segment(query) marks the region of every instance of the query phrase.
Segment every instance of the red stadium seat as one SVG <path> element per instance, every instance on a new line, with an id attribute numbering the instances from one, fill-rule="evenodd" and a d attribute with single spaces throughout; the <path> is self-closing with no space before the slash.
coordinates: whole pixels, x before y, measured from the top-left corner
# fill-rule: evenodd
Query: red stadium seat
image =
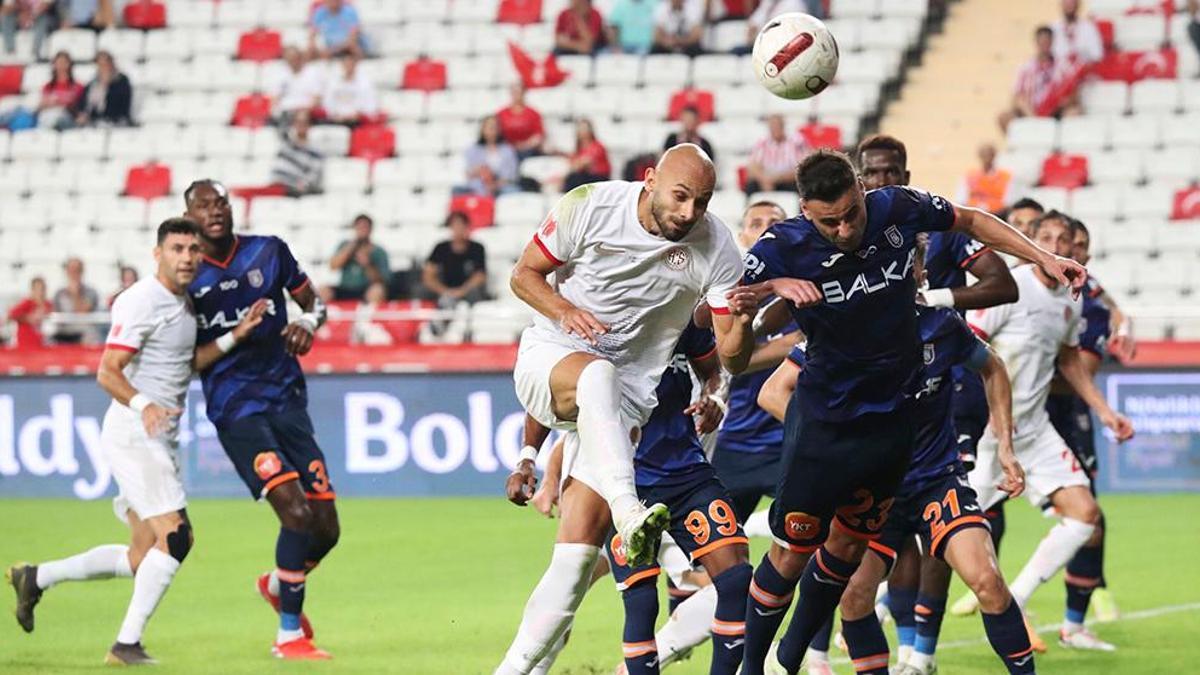
<path id="1" fill-rule="evenodd" d="M 1040 185 L 1048 187 L 1057 187 L 1072 189 L 1086 185 L 1088 178 L 1088 162 L 1085 156 L 1056 153 L 1047 157 L 1043 162 Z"/>
<path id="2" fill-rule="evenodd" d="M 351 136 L 348 156 L 373 161 L 394 155 L 396 143 L 394 132 L 389 127 L 381 125 L 363 125 L 354 129 Z"/>
<path id="3" fill-rule="evenodd" d="M 835 125 L 823 124 L 816 122 L 812 122 L 800 128 L 799 133 L 809 147 L 815 149 L 819 148 L 840 149 L 844 147 L 842 139 L 841 128 Z"/>
<path id="4" fill-rule="evenodd" d="M 1183 220 L 1200 219 L 1200 186 L 1194 184 L 1186 188 L 1180 190 L 1175 193 L 1173 200 L 1171 219 L 1176 220 Z"/>
<path id="5" fill-rule="evenodd" d="M 124 7 L 123 18 L 126 27 L 145 30 L 166 28 L 167 24 L 167 11 L 165 5 L 155 0 L 135 0 Z"/>
<path id="6" fill-rule="evenodd" d="M 426 91 L 426 92 L 446 89 L 447 83 L 447 70 L 444 62 L 423 58 L 407 64 L 404 68 L 401 84 L 402 89 Z"/>
<path id="7" fill-rule="evenodd" d="M 152 162 L 146 164 L 131 167 L 127 173 L 124 189 L 124 195 L 132 197 L 136 197 L 148 200 L 169 195 L 171 187 L 171 168 L 165 165 Z"/>
<path id="8" fill-rule="evenodd" d="M 460 211 L 467 215 L 472 230 L 491 226 L 494 221 L 495 201 L 492 197 L 475 195 L 457 195 L 452 197 L 449 207 L 449 212 Z"/>
<path id="9" fill-rule="evenodd" d="M 330 315 L 336 315 L 340 318 L 344 317 L 352 320 L 338 320 L 328 321 L 318 329 L 314 336 L 315 341 L 324 343 L 349 344 L 354 325 L 353 319 L 358 302 L 351 300 L 334 300 L 329 303 Z"/>
<path id="10" fill-rule="evenodd" d="M 264 126 L 269 120 L 271 113 L 271 102 L 269 98 L 260 93 L 242 96 L 237 100 L 231 121 L 234 126 L 255 128 Z"/>
<path id="11" fill-rule="evenodd" d="M 541 22 L 542 6 L 542 0 L 501 0 L 498 7 L 497 16 L 497 22 L 522 25 L 535 24 Z"/>
<path id="12" fill-rule="evenodd" d="M 675 121 L 679 119 L 680 114 L 685 107 L 693 107 L 697 109 L 701 122 L 709 122 L 715 118 L 714 96 L 711 91 L 688 88 L 674 93 L 670 101 L 667 116 L 669 121 Z"/>
<path id="13" fill-rule="evenodd" d="M 282 56 L 282 35 L 277 31 L 260 28 L 249 32 L 243 33 L 239 39 L 237 54 L 238 59 L 261 62 L 277 59 Z"/>
<path id="14" fill-rule="evenodd" d="M 23 75 L 23 65 L 0 65 L 0 97 L 8 95 L 20 94 Z"/>

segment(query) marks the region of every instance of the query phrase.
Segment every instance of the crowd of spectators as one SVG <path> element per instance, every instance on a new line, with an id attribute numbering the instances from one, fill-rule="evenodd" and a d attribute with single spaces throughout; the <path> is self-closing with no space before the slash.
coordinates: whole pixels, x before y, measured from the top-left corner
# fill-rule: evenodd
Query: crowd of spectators
<path id="1" fill-rule="evenodd" d="M 33 38 L 33 57 L 39 60 L 45 59 L 44 47 L 46 39 L 51 32 L 58 29 L 82 28 L 100 31 L 116 25 L 113 0 L 7 0 L 0 4 L 0 33 L 3 39 L 4 54 L 11 55 L 16 54 L 16 35 L 19 30 L 29 30 Z"/>

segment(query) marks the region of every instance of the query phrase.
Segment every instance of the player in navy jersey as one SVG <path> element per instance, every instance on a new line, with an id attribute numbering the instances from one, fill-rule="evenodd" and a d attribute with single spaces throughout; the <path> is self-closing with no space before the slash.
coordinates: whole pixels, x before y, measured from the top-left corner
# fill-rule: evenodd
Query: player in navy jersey
<path id="1" fill-rule="evenodd" d="M 848 157 L 836 151 L 818 150 L 796 168 L 802 215 L 773 226 L 746 255 L 744 281 L 762 294 L 773 293 L 792 303 L 794 319 L 807 338 L 807 361 L 785 419 L 784 462 L 770 518 L 775 542 L 756 571 L 747 610 L 746 657 L 742 671 L 748 675 L 761 674 L 769 647 L 798 581 L 801 597 L 776 656 L 780 668 L 795 673 L 812 636 L 830 618 L 842 591 L 863 557 L 869 540 L 878 539 L 914 446 L 913 398 L 919 390 L 922 352 L 915 311 L 916 286 L 912 274 L 918 232 L 955 229 L 993 247 L 1037 262 L 1051 277 L 1081 287 L 1087 272 L 1073 261 L 1047 253 L 997 218 L 978 210 L 956 206 L 944 198 L 906 187 L 892 187 L 866 192 Z"/>
<path id="2" fill-rule="evenodd" d="M 310 351 L 313 333 L 324 320 L 324 308 L 285 242 L 274 236 L 235 235 L 232 211 L 225 186 L 211 179 L 193 182 L 184 193 L 187 213 L 200 227 L 204 256 L 189 291 L 199 322 L 197 345 L 220 340 L 257 300 L 266 299 L 269 305 L 262 322 L 247 341 L 201 375 L 207 413 L 231 462 L 255 499 L 267 499 L 282 524 L 275 548 L 276 569 L 258 578 L 258 590 L 280 615 L 280 626 L 271 652 L 283 659 L 329 659 L 329 654 L 312 644 L 312 629 L 302 612 L 307 575 L 338 542 L 339 528 L 332 484 L 308 414 L 305 380 L 297 357 Z M 289 324 L 285 307 L 289 296 L 299 304 L 305 314 Z"/>
<path id="3" fill-rule="evenodd" d="M 995 252 L 961 232 L 928 232 L 924 260 L 925 285 L 922 289 L 922 300 L 929 306 L 955 308 L 963 315 L 964 310 L 985 308 L 1015 302 L 1019 292 L 1006 263 Z M 939 635 L 952 570 L 938 558 L 919 556 L 915 541 L 910 537 L 907 545 L 897 549 L 898 558 L 888 581 L 887 607 L 897 626 L 899 662 L 903 663 L 913 651 L 932 657 Z M 987 424 L 989 413 L 982 380 L 978 373 L 961 365 L 953 368 L 953 395 L 954 423 L 960 456 L 968 472 L 974 465 L 977 445 Z M 895 137 L 879 134 L 864 139 L 858 146 L 857 159 L 866 189 L 876 189 L 892 185 L 908 185 L 911 177 L 907 167 L 906 145 Z M 968 286 L 967 272 L 977 278 L 977 282 Z"/>

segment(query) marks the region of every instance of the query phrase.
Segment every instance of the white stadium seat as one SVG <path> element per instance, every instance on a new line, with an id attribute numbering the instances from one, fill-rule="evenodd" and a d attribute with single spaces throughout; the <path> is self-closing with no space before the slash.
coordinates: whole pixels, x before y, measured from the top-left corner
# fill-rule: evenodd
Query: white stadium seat
<path id="1" fill-rule="evenodd" d="M 160 59 L 182 60 L 191 58 L 193 49 L 192 42 L 192 33 L 183 29 L 164 29 L 147 33 L 144 49 L 145 56 L 150 63 Z"/>
<path id="2" fill-rule="evenodd" d="M 1080 97 L 1080 103 L 1088 115 L 1109 114 L 1124 114 L 1129 108 L 1129 86 L 1123 82 L 1098 81 L 1085 83 L 1081 88 Z"/>
<path id="3" fill-rule="evenodd" d="M 1148 179 L 1152 182 L 1160 181 L 1186 184 L 1194 180 L 1200 179 L 1200 152 L 1191 147 L 1173 147 L 1169 146 L 1153 154 L 1152 161 L 1147 162 L 1146 169 Z"/>
<path id="4" fill-rule="evenodd" d="M 1166 38 L 1166 24 L 1161 15 L 1154 14 L 1150 15 L 1123 16 L 1120 21 L 1114 21 L 1114 41 L 1121 50 L 1130 51 L 1141 51 L 1157 49 L 1162 45 Z"/>
<path id="5" fill-rule="evenodd" d="M 1063 118 L 1059 127 L 1058 147 L 1067 152 L 1077 152 L 1101 149 L 1108 146 L 1110 125 L 1108 117 L 1096 116 L 1077 116 Z"/>
<path id="6" fill-rule="evenodd" d="M 361 159 L 351 158 L 333 158 L 326 161 L 324 172 L 324 182 L 326 189 L 335 192 L 362 194 L 368 186 L 369 163 Z"/>
<path id="7" fill-rule="evenodd" d="M 309 133 L 309 140 L 316 149 L 327 156 L 332 157 L 344 156 L 348 152 L 351 131 L 345 127 L 326 125 L 312 127 Z"/>
<path id="8" fill-rule="evenodd" d="M 1173 80 L 1156 80 L 1152 79 L 1137 82 L 1132 85 L 1130 95 L 1131 108 L 1134 114 L 1173 113 L 1179 108 L 1181 95 L 1178 82 Z"/>
<path id="9" fill-rule="evenodd" d="M 749 72 L 749 63 L 747 57 L 740 57 L 728 54 L 709 54 L 697 56 L 692 62 L 691 81 L 697 88 L 708 88 L 716 84 L 741 84 L 745 82 Z"/>
<path id="10" fill-rule="evenodd" d="M 60 156 L 65 160 L 97 160 L 104 156 L 108 134 L 107 130 L 96 128 L 87 128 L 85 129 L 76 129 L 63 132 L 60 139 Z"/>
<path id="11" fill-rule="evenodd" d="M 1161 120 L 1158 116 L 1142 115 L 1141 116 L 1121 117 L 1112 119 L 1111 138 L 1111 144 L 1114 149 L 1131 148 L 1149 148 L 1159 146 L 1162 131 Z"/>
<path id="12" fill-rule="evenodd" d="M 653 54 L 645 57 L 641 71 L 641 82 L 647 85 L 665 85 L 674 90 L 682 88 L 683 84 L 689 80 L 692 67 L 691 59 L 683 55 L 657 55 Z"/>
<path id="13" fill-rule="evenodd" d="M 1162 140 L 1164 144 L 1169 146 L 1180 145 L 1188 146 L 1194 149 L 1200 147 L 1200 108 L 1193 108 L 1191 112 L 1178 116 L 1167 116 L 1162 119 Z"/>
<path id="14" fill-rule="evenodd" d="M 1087 152 L 1089 181 L 1094 185 L 1117 186 L 1135 183 L 1140 181 L 1145 177 L 1143 151 L 1136 149 L 1124 149 L 1107 152 Z"/>
<path id="15" fill-rule="evenodd" d="M 54 54 L 60 51 L 66 51 L 75 62 L 88 62 L 93 60 L 95 55 L 97 37 L 95 32 L 87 29 L 64 29 L 53 32 L 50 36 L 48 44 L 48 53 Z"/>
<path id="16" fill-rule="evenodd" d="M 522 231 L 531 230 L 546 217 L 548 207 L 545 197 L 539 193 L 514 193 L 499 196 L 496 201 L 495 210 L 495 224 L 497 228 L 526 228 Z"/>
<path id="17" fill-rule="evenodd" d="M 1024 117 L 1013 120 L 1008 127 L 1007 134 L 1008 146 L 1013 149 L 1042 150 L 1048 151 L 1057 144 L 1058 123 L 1055 119 L 1035 117 Z"/>
<path id="18" fill-rule="evenodd" d="M 595 58 L 593 80 L 597 86 L 615 86 L 625 88 L 630 88 L 639 82 L 643 59 L 639 56 L 627 54 L 602 54 Z"/>
<path id="19" fill-rule="evenodd" d="M 56 159 L 58 154 L 60 134 L 52 130 L 42 129 L 31 129 L 13 135 L 9 147 L 10 158 L 15 162 L 33 159 Z"/>
<path id="20" fill-rule="evenodd" d="M 145 33 L 139 30 L 125 29 L 109 29 L 100 33 L 97 39 L 97 50 L 109 51 L 120 68 L 126 67 L 142 57 Z"/>
<path id="21" fill-rule="evenodd" d="M 837 19 L 870 18 L 879 16 L 881 12 L 881 4 L 887 6 L 887 0 L 864 0 L 831 0 L 829 4 L 829 15 Z"/>

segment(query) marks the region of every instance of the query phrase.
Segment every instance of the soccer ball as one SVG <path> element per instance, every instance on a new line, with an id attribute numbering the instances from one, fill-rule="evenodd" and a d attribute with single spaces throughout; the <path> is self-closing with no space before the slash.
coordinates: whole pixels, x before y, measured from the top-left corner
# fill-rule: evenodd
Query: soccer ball
<path id="1" fill-rule="evenodd" d="M 839 61 L 838 47 L 834 36 L 819 19 L 803 13 L 784 13 L 773 18 L 761 29 L 754 42 L 752 57 L 753 68 L 760 83 L 774 95 L 791 100 L 805 99 L 817 95 L 827 87 L 835 76 Z"/>

